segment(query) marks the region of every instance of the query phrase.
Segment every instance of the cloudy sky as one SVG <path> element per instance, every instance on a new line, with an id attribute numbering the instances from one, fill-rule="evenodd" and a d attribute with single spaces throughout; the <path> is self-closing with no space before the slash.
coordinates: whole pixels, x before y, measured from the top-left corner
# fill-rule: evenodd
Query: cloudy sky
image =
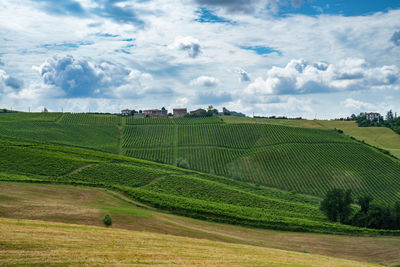
<path id="1" fill-rule="evenodd" d="M 137 109 L 186 107 L 192 109 L 213 105 L 218 108 L 224 107 L 251 115 L 274 115 L 301 116 L 309 118 L 332 118 L 367 111 L 385 112 L 388 108 L 400 112 L 400 0 L 364 1 L 322 0 L 87 0 L 0 0 L 0 108 L 39 111 L 45 106 L 51 111 L 88 111 L 117 112 L 123 108 Z"/>

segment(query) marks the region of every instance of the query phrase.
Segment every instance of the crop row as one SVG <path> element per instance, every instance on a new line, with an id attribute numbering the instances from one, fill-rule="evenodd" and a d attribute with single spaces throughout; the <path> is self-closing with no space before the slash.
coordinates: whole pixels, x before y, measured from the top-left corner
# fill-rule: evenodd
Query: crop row
<path id="1" fill-rule="evenodd" d="M 273 144 L 288 143 L 311 143 L 334 142 L 350 142 L 348 138 L 333 131 L 280 126 L 276 125 L 246 124 L 233 124 L 229 125 L 196 125 L 180 126 L 178 134 L 178 144 L 186 146 L 199 145 L 197 146 L 208 145 L 235 148 L 248 148 L 259 147 Z"/>
<path id="2" fill-rule="evenodd" d="M 161 147 L 172 146 L 174 141 L 174 126 L 166 125 L 162 126 L 150 125 L 144 125 L 140 126 L 125 126 L 123 131 L 122 148 L 134 148 L 141 147 L 145 148 L 152 147 Z"/>
<path id="3" fill-rule="evenodd" d="M 25 147 L 9 146 L 0 146 L 0 170 L 3 172 L 22 174 L 20 173 L 48 176 L 58 176 L 63 175 L 89 163 L 87 160 L 78 159 L 60 155 L 59 153 L 39 150 Z"/>
<path id="4" fill-rule="evenodd" d="M 104 125 L 74 125 L 62 124 L 51 122 L 29 121 L 25 122 L 14 121 L 16 122 L 6 122 L 0 123 L 0 136 L 7 137 L 15 139 L 26 140 L 44 143 L 53 143 L 84 147 L 92 148 L 109 152 L 118 153 L 119 133 L 117 127 Z"/>
<path id="5" fill-rule="evenodd" d="M 136 158 L 154 161 L 156 162 L 170 164 L 176 164 L 174 157 L 174 152 L 172 148 L 148 148 L 144 149 L 124 149 L 125 155 Z"/>
<path id="6" fill-rule="evenodd" d="M 219 124 L 223 123 L 222 119 L 218 117 L 213 116 L 213 117 L 188 118 L 141 118 L 127 117 L 126 120 L 126 124 L 131 125 L 173 125 L 171 124 L 183 125 L 202 124 L 200 125 L 207 124 Z"/>
<path id="7" fill-rule="evenodd" d="M 124 164 L 112 163 L 100 163 L 102 164 L 92 165 L 77 172 L 68 175 L 68 178 L 87 182 L 94 183 L 113 185 L 120 185 L 133 187 L 137 187 L 145 185 L 149 183 L 154 180 L 169 174 L 169 173 L 165 171 L 147 167 Z"/>
<path id="8" fill-rule="evenodd" d="M 101 125 L 116 125 L 121 123 L 121 117 L 114 115 L 93 114 L 87 113 L 66 113 L 60 118 L 59 123 L 64 124 L 80 124 Z"/>
<path id="9" fill-rule="evenodd" d="M 62 116 L 62 113 L 46 113 L 42 112 L 38 113 L 31 112 L 33 113 L 16 112 L 18 113 L 0 113 L 0 121 L 3 122 L 27 122 L 31 121 L 44 122 L 53 122 L 55 121 Z"/>
<path id="10" fill-rule="evenodd" d="M 235 162 L 235 174 L 239 174 L 241 180 L 280 188 L 314 195 L 323 196 L 329 190 L 333 188 L 339 188 L 352 189 L 355 195 L 369 194 L 379 201 L 388 202 L 393 202 L 399 199 L 398 193 L 400 189 L 399 177 L 400 171 L 400 163 L 365 146 L 357 144 L 285 144 L 264 149 Z"/>

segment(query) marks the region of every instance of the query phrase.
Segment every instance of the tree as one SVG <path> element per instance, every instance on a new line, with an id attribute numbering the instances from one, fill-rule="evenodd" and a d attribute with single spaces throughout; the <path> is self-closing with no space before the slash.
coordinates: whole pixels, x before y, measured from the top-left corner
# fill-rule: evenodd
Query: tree
<path id="1" fill-rule="evenodd" d="M 365 195 L 360 197 L 359 196 L 358 201 L 357 201 L 361 208 L 361 212 L 366 213 L 368 212 L 370 204 L 371 201 L 373 200 L 371 196 L 367 195 Z"/>
<path id="2" fill-rule="evenodd" d="M 107 227 L 111 226 L 112 224 L 112 220 L 110 215 L 108 214 L 107 213 L 103 219 L 103 224 Z"/>
<path id="3" fill-rule="evenodd" d="M 395 118 L 394 117 L 392 110 L 389 110 L 386 115 L 386 120 L 390 122 L 391 121 Z"/>
<path id="4" fill-rule="evenodd" d="M 352 199 L 350 190 L 337 189 L 333 189 L 327 192 L 326 196 L 320 205 L 320 210 L 324 212 L 330 221 L 337 222 L 339 218 L 341 223 L 345 223 L 348 219 L 352 211 L 351 207 Z"/>

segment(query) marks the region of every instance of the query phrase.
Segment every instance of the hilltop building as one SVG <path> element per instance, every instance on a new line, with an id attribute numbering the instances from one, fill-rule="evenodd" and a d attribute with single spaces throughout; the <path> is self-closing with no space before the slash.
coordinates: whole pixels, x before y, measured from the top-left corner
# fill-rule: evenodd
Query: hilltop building
<path id="1" fill-rule="evenodd" d="M 201 109 L 201 108 L 196 110 L 190 111 L 190 114 L 201 114 L 208 111 L 204 110 L 206 109 Z"/>
<path id="2" fill-rule="evenodd" d="M 173 116 L 176 118 L 184 117 L 187 113 L 187 108 L 175 108 L 177 109 L 173 109 Z"/>
<path id="3" fill-rule="evenodd" d="M 125 110 L 121 110 L 121 115 L 124 116 L 130 116 L 131 114 L 131 110 L 127 109 L 123 109 Z"/>
<path id="4" fill-rule="evenodd" d="M 163 107 L 161 110 L 157 109 L 144 110 L 143 113 L 145 117 L 162 117 L 167 118 L 168 116 L 168 110 L 167 110 Z"/>
<path id="5" fill-rule="evenodd" d="M 380 118 L 380 114 L 378 113 L 371 112 L 369 113 L 365 113 L 366 119 L 370 121 L 372 121 L 377 120 L 379 123 Z"/>

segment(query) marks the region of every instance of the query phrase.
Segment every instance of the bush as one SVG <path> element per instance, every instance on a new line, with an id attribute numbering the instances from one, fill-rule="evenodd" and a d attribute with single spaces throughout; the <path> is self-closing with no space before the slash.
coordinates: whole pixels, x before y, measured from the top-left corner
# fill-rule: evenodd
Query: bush
<path id="1" fill-rule="evenodd" d="M 177 162 L 177 166 L 181 168 L 188 169 L 190 168 L 188 161 L 185 159 L 178 159 Z"/>
<path id="2" fill-rule="evenodd" d="M 112 220 L 110 215 L 108 214 L 107 213 L 103 219 L 103 224 L 107 227 L 111 226 L 112 224 Z"/>

